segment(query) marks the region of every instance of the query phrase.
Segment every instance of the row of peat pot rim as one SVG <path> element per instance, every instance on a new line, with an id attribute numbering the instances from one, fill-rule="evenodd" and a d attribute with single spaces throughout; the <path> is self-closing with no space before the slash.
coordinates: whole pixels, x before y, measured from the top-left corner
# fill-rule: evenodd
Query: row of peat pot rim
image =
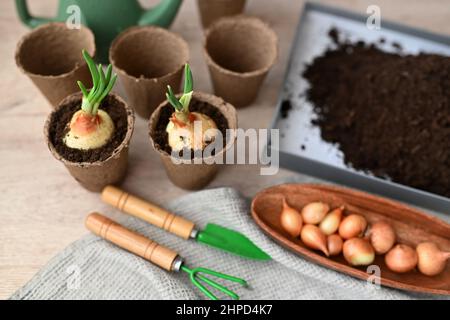
<path id="1" fill-rule="evenodd" d="M 278 53 L 278 40 L 274 31 L 266 24 L 258 18 L 240 15 L 222 18 L 211 25 L 205 32 L 204 47 L 204 55 L 208 65 L 215 93 L 226 101 L 238 108 L 251 104 L 256 98 L 262 83 L 271 67 L 275 63 Z M 189 46 L 182 37 L 168 30 L 152 26 L 132 27 L 122 32 L 113 42 L 110 49 L 110 60 L 125 90 L 129 103 L 139 116 L 148 119 L 154 109 L 165 99 L 165 91 L 168 84 L 177 90 L 181 86 L 183 66 L 189 59 Z M 34 83 L 54 108 L 67 96 L 78 91 L 77 79 L 88 85 L 92 85 L 88 68 L 80 53 L 84 48 L 93 57 L 96 51 L 94 34 L 86 27 L 82 26 L 78 29 L 70 29 L 63 23 L 53 22 L 41 26 L 26 34 L 18 43 L 15 55 L 16 64 Z"/>

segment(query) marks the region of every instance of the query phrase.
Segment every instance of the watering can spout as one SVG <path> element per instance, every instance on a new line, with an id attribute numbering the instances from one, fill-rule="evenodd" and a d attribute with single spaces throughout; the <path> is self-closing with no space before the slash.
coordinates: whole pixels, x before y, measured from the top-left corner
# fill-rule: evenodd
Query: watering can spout
<path id="1" fill-rule="evenodd" d="M 144 12 L 139 20 L 138 24 L 142 26 L 145 25 L 156 25 L 164 28 L 168 28 L 170 26 L 174 19 L 183 0 L 162 0 L 159 4 L 149 9 L 144 11 Z"/>

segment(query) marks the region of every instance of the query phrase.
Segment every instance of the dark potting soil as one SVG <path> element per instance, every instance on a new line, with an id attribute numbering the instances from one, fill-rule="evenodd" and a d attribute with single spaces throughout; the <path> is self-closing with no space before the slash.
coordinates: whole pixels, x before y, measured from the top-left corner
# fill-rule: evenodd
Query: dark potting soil
<path id="1" fill-rule="evenodd" d="M 65 159 L 74 162 L 91 162 L 102 161 L 108 158 L 113 152 L 123 141 L 126 135 L 128 126 L 127 118 L 128 114 L 122 103 L 118 101 L 109 95 L 102 102 L 100 108 L 109 114 L 115 126 L 114 134 L 105 146 L 99 148 L 87 150 L 77 150 L 69 147 L 62 141 L 69 129 L 67 124 L 69 123 L 74 113 L 80 109 L 81 99 L 73 99 L 64 106 L 54 113 L 51 119 L 49 131 L 51 141 L 58 153 Z"/>
<path id="2" fill-rule="evenodd" d="M 287 118 L 289 114 L 289 112 L 292 108 L 292 104 L 290 100 L 288 99 L 284 100 L 283 100 L 281 104 L 281 108 L 280 113 L 282 118 Z"/>
<path id="3" fill-rule="evenodd" d="M 377 176 L 390 178 L 396 182 L 450 197 L 450 58 L 433 54 L 403 55 L 385 52 L 377 48 L 374 44 L 339 42 L 335 31 L 331 31 L 330 36 L 336 44 L 336 48 L 328 50 L 309 65 L 303 75 L 311 84 L 306 96 L 313 104 L 318 118 L 312 122 L 320 127 L 322 138 L 326 141 L 337 144 L 344 154 L 346 164 L 358 169 L 370 172 Z"/>
<path id="4" fill-rule="evenodd" d="M 222 134 L 224 139 L 223 146 L 227 145 L 226 144 L 226 131 L 229 127 L 228 122 L 224 115 L 214 106 L 206 102 L 200 101 L 192 97 L 192 99 L 188 109 L 192 112 L 196 112 L 204 114 L 208 116 L 215 121 L 216 125 L 218 129 Z M 173 107 L 168 104 L 162 108 L 155 132 L 151 135 L 157 147 L 171 155 L 172 149 L 168 142 L 168 134 L 166 130 L 167 125 L 174 111 Z M 191 159 L 195 158 L 194 157 L 194 153 L 192 149 L 188 151 L 191 153 Z M 180 156 L 183 156 L 186 150 L 180 151 Z M 213 149 L 212 154 L 215 154 Z"/>

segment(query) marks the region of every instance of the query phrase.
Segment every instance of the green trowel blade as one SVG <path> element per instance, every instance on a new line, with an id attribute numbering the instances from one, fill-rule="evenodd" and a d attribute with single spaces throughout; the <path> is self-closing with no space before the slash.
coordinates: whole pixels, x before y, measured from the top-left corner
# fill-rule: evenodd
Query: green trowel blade
<path id="1" fill-rule="evenodd" d="M 272 258 L 254 244 L 245 236 L 240 233 L 215 224 L 207 224 L 206 228 L 198 233 L 196 239 L 197 241 L 222 250 L 244 257 L 259 260 L 268 260 Z"/>

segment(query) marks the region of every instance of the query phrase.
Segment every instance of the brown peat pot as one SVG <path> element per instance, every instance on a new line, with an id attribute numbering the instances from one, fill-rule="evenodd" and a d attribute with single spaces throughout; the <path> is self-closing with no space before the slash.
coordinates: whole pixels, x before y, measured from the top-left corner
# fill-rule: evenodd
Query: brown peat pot
<path id="1" fill-rule="evenodd" d="M 442 251 L 450 251 L 450 225 L 435 217 L 426 214 L 400 203 L 380 197 L 357 191 L 336 186 L 305 184 L 285 184 L 268 188 L 260 192 L 254 197 L 251 207 L 252 216 L 256 223 L 265 233 L 283 246 L 293 251 L 299 255 L 315 263 L 360 279 L 366 280 L 375 276 L 371 273 L 366 272 L 366 267 L 352 267 L 345 260 L 342 254 L 328 258 L 323 254 L 306 247 L 300 239 L 290 236 L 281 226 L 280 219 L 283 197 L 288 202 L 290 206 L 300 211 L 308 203 L 319 201 L 329 204 L 332 209 L 341 206 L 345 207 L 345 215 L 352 214 L 357 214 L 365 217 L 369 224 L 381 221 L 389 223 L 395 230 L 397 237 L 397 243 L 405 244 L 415 248 L 419 243 L 430 241 L 436 243 Z M 450 295 L 450 262 L 441 274 L 432 277 L 421 274 L 417 269 L 401 274 L 391 271 L 385 264 L 384 255 L 377 255 L 372 265 L 377 265 L 381 271 L 380 281 L 382 285 L 408 291 L 446 295 Z"/>
<path id="2" fill-rule="evenodd" d="M 71 29 L 67 28 L 66 24 L 61 22 L 56 22 L 43 25 L 31 31 L 22 38 L 17 45 L 15 56 L 15 60 L 17 65 L 32 81 L 54 108 L 58 105 L 60 101 L 69 95 L 78 91 L 77 80 L 82 81 L 86 86 L 90 87 L 92 83 L 90 73 L 87 65 L 82 56 L 82 49 L 86 50 L 90 56 L 94 56 L 96 51 L 94 34 L 89 29 L 83 26 L 79 29 Z"/>
<path id="3" fill-rule="evenodd" d="M 184 189 L 193 190 L 197 190 L 203 188 L 213 179 L 219 168 L 220 164 L 210 162 L 222 156 L 225 162 L 225 152 L 235 145 L 236 131 L 232 130 L 222 149 L 213 155 L 202 159 L 205 161 L 200 164 L 193 163 L 193 160 L 181 160 L 183 163 L 174 163 L 170 151 L 164 145 L 167 140 L 167 135 L 164 133 L 170 116 L 173 112 L 173 108 L 167 101 L 160 104 L 150 118 L 149 125 L 149 133 L 152 146 L 159 153 L 169 179 L 176 185 Z M 237 114 L 234 107 L 220 98 L 213 95 L 201 92 L 194 92 L 190 106 L 190 111 L 198 111 L 194 108 L 200 104 L 209 106 L 210 111 L 206 114 L 212 118 L 218 125 L 218 129 L 220 130 L 217 113 L 223 121 L 221 122 L 226 122 L 226 129 L 237 129 Z"/>
<path id="4" fill-rule="evenodd" d="M 168 84 L 176 91 L 180 88 L 184 65 L 189 61 L 189 48 L 185 40 L 178 35 L 165 29 L 151 26 L 131 27 L 120 34 L 112 43 L 109 54 L 109 58 L 126 92 L 130 105 L 140 117 L 147 119 L 160 103 L 165 100 L 165 93 Z"/>
<path id="5" fill-rule="evenodd" d="M 237 108 L 246 106 L 252 103 L 256 98 L 262 83 L 270 69 L 277 59 L 277 34 L 266 24 L 257 18 L 240 15 L 220 19 L 211 25 L 205 34 L 204 53 L 209 69 L 215 93 Z"/>
<path id="6" fill-rule="evenodd" d="M 65 131 L 65 127 L 70 120 L 74 112 L 78 111 L 81 105 L 82 93 L 75 93 L 65 98 L 53 112 L 49 115 L 45 124 L 44 132 L 47 145 L 53 156 L 64 164 L 72 176 L 85 188 L 91 191 L 100 192 L 106 186 L 110 184 L 116 184 L 122 181 L 126 174 L 128 159 L 128 150 L 129 144 L 134 128 L 134 112 L 118 95 L 111 93 L 104 99 L 100 107 L 110 115 L 115 125 L 115 133 L 109 142 L 103 147 L 86 151 L 81 151 L 67 147 L 62 140 L 61 136 Z"/>
<path id="7" fill-rule="evenodd" d="M 222 17 L 236 15 L 242 13 L 245 7 L 246 0 L 197 0 L 198 7 L 203 28 L 207 28 L 215 21 Z"/>

